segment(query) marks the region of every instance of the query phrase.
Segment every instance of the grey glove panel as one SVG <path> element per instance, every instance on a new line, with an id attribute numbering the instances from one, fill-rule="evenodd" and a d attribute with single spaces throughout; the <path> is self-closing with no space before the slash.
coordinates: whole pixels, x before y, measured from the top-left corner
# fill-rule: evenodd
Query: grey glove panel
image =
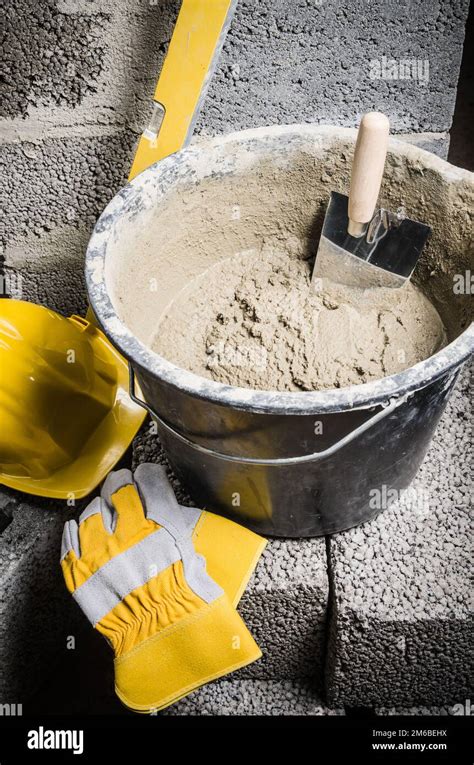
<path id="1" fill-rule="evenodd" d="M 72 549 L 78 559 L 81 555 L 78 531 L 78 526 L 75 520 L 66 521 L 63 531 L 61 546 L 61 551 L 60 562 L 68 554 Z"/>
<path id="2" fill-rule="evenodd" d="M 194 508 L 188 508 L 185 516 L 178 504 L 163 466 L 150 463 L 142 463 L 135 472 L 135 481 L 146 509 L 146 515 L 165 528 L 172 535 L 179 550 L 183 563 L 184 571 L 187 582 L 197 595 L 210 602 L 224 592 L 206 573 L 206 563 L 203 557 L 195 553 L 192 538 L 192 532 L 201 514 L 201 510 Z"/>
<path id="3" fill-rule="evenodd" d="M 189 536 L 198 520 L 201 510 L 194 508 L 189 508 L 185 517 L 181 511 L 163 466 L 150 463 L 143 463 L 137 467 L 134 478 L 139 492 L 146 509 L 146 516 L 168 529 L 173 536 L 177 539 L 183 536 Z"/>
<path id="4" fill-rule="evenodd" d="M 145 584 L 175 562 L 179 560 L 180 556 L 171 536 L 163 529 L 159 529 L 122 553 L 111 559 L 93 574 L 80 586 L 73 593 L 74 598 L 90 621 L 94 625 L 102 619 L 128 595 L 137 588 Z"/>

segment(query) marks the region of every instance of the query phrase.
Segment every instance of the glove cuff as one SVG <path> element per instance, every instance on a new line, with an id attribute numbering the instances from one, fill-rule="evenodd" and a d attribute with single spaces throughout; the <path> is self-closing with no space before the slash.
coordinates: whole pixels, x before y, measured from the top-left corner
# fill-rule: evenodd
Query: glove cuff
<path id="1" fill-rule="evenodd" d="M 206 570 L 210 577 L 222 587 L 234 607 L 236 607 L 255 569 L 259 559 L 267 543 L 266 539 L 228 519 L 210 512 L 202 511 L 194 530 L 192 539 L 196 552 L 204 557 L 206 561 Z M 180 510 L 186 512 L 187 508 Z"/>
<path id="2" fill-rule="evenodd" d="M 127 653 L 115 659 L 115 690 L 121 701 L 132 710 L 145 713 L 165 708 L 202 685 L 238 669 L 260 658 L 262 654 L 239 615 L 230 603 L 228 596 L 224 594 L 176 624 L 154 635 Z"/>

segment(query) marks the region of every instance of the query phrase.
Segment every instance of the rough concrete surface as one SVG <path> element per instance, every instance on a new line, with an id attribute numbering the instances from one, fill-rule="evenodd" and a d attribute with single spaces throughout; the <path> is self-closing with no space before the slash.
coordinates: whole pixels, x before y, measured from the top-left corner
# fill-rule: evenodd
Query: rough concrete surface
<path id="1" fill-rule="evenodd" d="M 0 703 L 23 703 L 46 677 L 49 664 L 65 646 L 67 635 L 76 632 L 77 611 L 64 585 L 59 564 L 59 552 L 63 525 L 69 514 L 61 503 L 40 501 L 35 498 L 24 498 L 17 493 L 2 491 L 0 497 L 0 507 L 9 508 L 13 519 L 0 535 Z"/>
<path id="2" fill-rule="evenodd" d="M 168 716 L 228 716 L 249 715 L 280 716 L 284 715 L 303 716 L 335 716 L 344 714 L 343 709 L 327 709 L 311 685 L 288 681 L 248 680 L 228 680 L 224 679 L 202 688 L 160 714 Z"/>
<path id="3" fill-rule="evenodd" d="M 240 0 L 210 89 L 207 105 L 198 124 L 198 130 L 220 132 L 276 122 L 287 123 L 290 110 L 304 120 L 354 125 L 362 112 L 373 108 L 374 99 L 391 115 L 395 131 L 444 131 L 450 128 L 469 0 L 426 0 L 416 3 L 411 0 L 372 0 L 369 13 L 363 0 L 342 6 L 335 0 L 296 0 L 290 4 L 284 0 Z M 136 118 L 137 101 L 144 99 L 162 62 L 179 4 L 178 0 L 159 0 L 131 5 L 127 0 L 47 0 L 39 5 L 31 0 L 10 2 L 6 28 L 10 35 L 7 63 L 9 95 L 4 112 L 11 118 L 28 116 L 37 107 L 87 107 L 103 115 L 109 108 L 111 122 Z M 429 62 L 428 67 L 388 71 L 388 60 Z M 386 57 L 385 70 L 378 70 L 372 62 Z M 27 66 L 22 65 L 25 50 L 29 53 Z"/>
<path id="4" fill-rule="evenodd" d="M 329 702 L 336 705 L 393 707 L 440 706 L 462 703 L 473 696 L 474 656 L 472 645 L 472 481 L 469 463 L 472 432 L 472 367 L 465 370 L 452 396 L 421 469 L 406 496 L 371 523 L 330 538 L 329 570 L 331 591 L 331 617 L 327 664 L 327 689 Z"/>
<path id="5" fill-rule="evenodd" d="M 251 119 L 257 125 L 273 122 L 287 123 L 289 110 L 298 112 L 302 120 L 355 125 L 360 114 L 373 108 L 373 104 L 390 115 L 395 132 L 406 132 L 422 130 L 441 132 L 450 128 L 468 3 L 463 1 L 420 2 L 384 0 L 371 2 L 369 11 L 366 3 L 361 0 L 342 5 L 336 0 L 317 2 L 302 0 L 290 4 L 284 0 L 244 0 L 238 4 L 232 32 L 224 46 L 222 66 L 209 89 L 213 122 L 219 124 L 221 132 L 246 127 Z M 371 61 L 385 59 L 429 61 L 429 83 L 411 79 L 371 79 Z M 205 114 L 198 127 L 207 127 Z M 255 102 L 260 105 L 255 115 Z"/>
<path id="6" fill-rule="evenodd" d="M 343 708 L 330 707 L 319 697 L 318 693 L 310 684 L 303 682 L 256 680 L 234 680 L 224 679 L 202 688 L 160 714 L 164 716 L 231 716 L 248 715 L 279 716 L 283 715 L 298 716 L 344 716 L 351 713 Z M 460 710 L 450 707 L 414 707 L 410 708 L 379 708 L 374 710 L 375 716 L 433 716 L 458 714 Z"/>
<path id="7" fill-rule="evenodd" d="M 83 259 L 89 236 L 98 214 L 126 179 L 126 168 L 129 162 L 130 131 L 101 136 L 49 139 L 9 143 L 2 148 L 4 161 L 3 188 L 8 203 L 0 227 L 0 234 L 4 247 L 5 262 L 10 273 L 20 273 L 22 281 L 20 296 L 46 305 L 65 314 L 84 311 L 87 304 L 83 276 Z"/>
<path id="8" fill-rule="evenodd" d="M 47 101 L 54 105 L 74 107 L 81 103 L 85 97 L 96 89 L 97 79 L 103 67 L 104 49 L 103 33 L 107 18 L 103 13 L 81 14 L 59 14 L 55 3 L 47 2 L 39 4 L 33 0 L 10 0 L 5 10 L 5 25 L 10 33 L 8 46 L 3 60 L 7 75 L 5 80 L 7 97 L 2 106 L 2 117 L 11 116 L 27 117 L 29 109 Z"/>
<path id="9" fill-rule="evenodd" d="M 405 141 L 422 149 L 433 153 L 443 159 L 447 158 L 450 145 L 450 136 L 446 133 L 422 133 L 406 134 L 407 133 L 399 135 L 400 139 Z"/>
<path id="10" fill-rule="evenodd" d="M 94 225 L 98 210 L 104 207 L 110 198 L 111 190 L 118 186 L 125 176 L 130 134 L 121 133 L 101 137 L 84 138 L 46 139 L 38 143 L 7 144 L 3 149 L 4 161 L 10 169 L 6 176 L 6 191 L 10 204 L 2 222 L 2 235 L 17 238 L 37 236 L 38 240 L 60 226 L 75 228 Z M 63 254 L 66 261 L 68 252 Z"/>

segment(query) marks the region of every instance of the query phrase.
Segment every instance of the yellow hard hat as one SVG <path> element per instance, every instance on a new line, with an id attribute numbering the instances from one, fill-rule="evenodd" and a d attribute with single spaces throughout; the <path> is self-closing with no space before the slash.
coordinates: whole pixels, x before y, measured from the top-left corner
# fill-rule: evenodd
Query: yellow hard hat
<path id="1" fill-rule="evenodd" d="M 82 498 L 96 488 L 125 452 L 146 416 L 146 412 L 132 401 L 128 394 L 128 365 L 97 327 L 79 316 L 66 318 L 47 308 L 23 301 L 3 298 L 0 302 L 0 483 L 25 492 L 53 498 Z"/>

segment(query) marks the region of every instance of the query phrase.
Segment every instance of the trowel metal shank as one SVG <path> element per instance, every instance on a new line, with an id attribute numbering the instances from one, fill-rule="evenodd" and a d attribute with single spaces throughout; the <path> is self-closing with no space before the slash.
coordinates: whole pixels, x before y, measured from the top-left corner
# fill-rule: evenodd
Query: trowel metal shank
<path id="1" fill-rule="evenodd" d="M 332 191 L 325 218 L 315 264 L 312 281 L 325 278 L 354 287 L 364 288 L 378 287 L 401 288 L 410 277 L 431 231 L 429 226 L 407 218 L 399 219 L 390 213 L 390 225 L 385 228 L 378 210 L 364 237 L 356 238 L 348 235 L 348 196 Z"/>

